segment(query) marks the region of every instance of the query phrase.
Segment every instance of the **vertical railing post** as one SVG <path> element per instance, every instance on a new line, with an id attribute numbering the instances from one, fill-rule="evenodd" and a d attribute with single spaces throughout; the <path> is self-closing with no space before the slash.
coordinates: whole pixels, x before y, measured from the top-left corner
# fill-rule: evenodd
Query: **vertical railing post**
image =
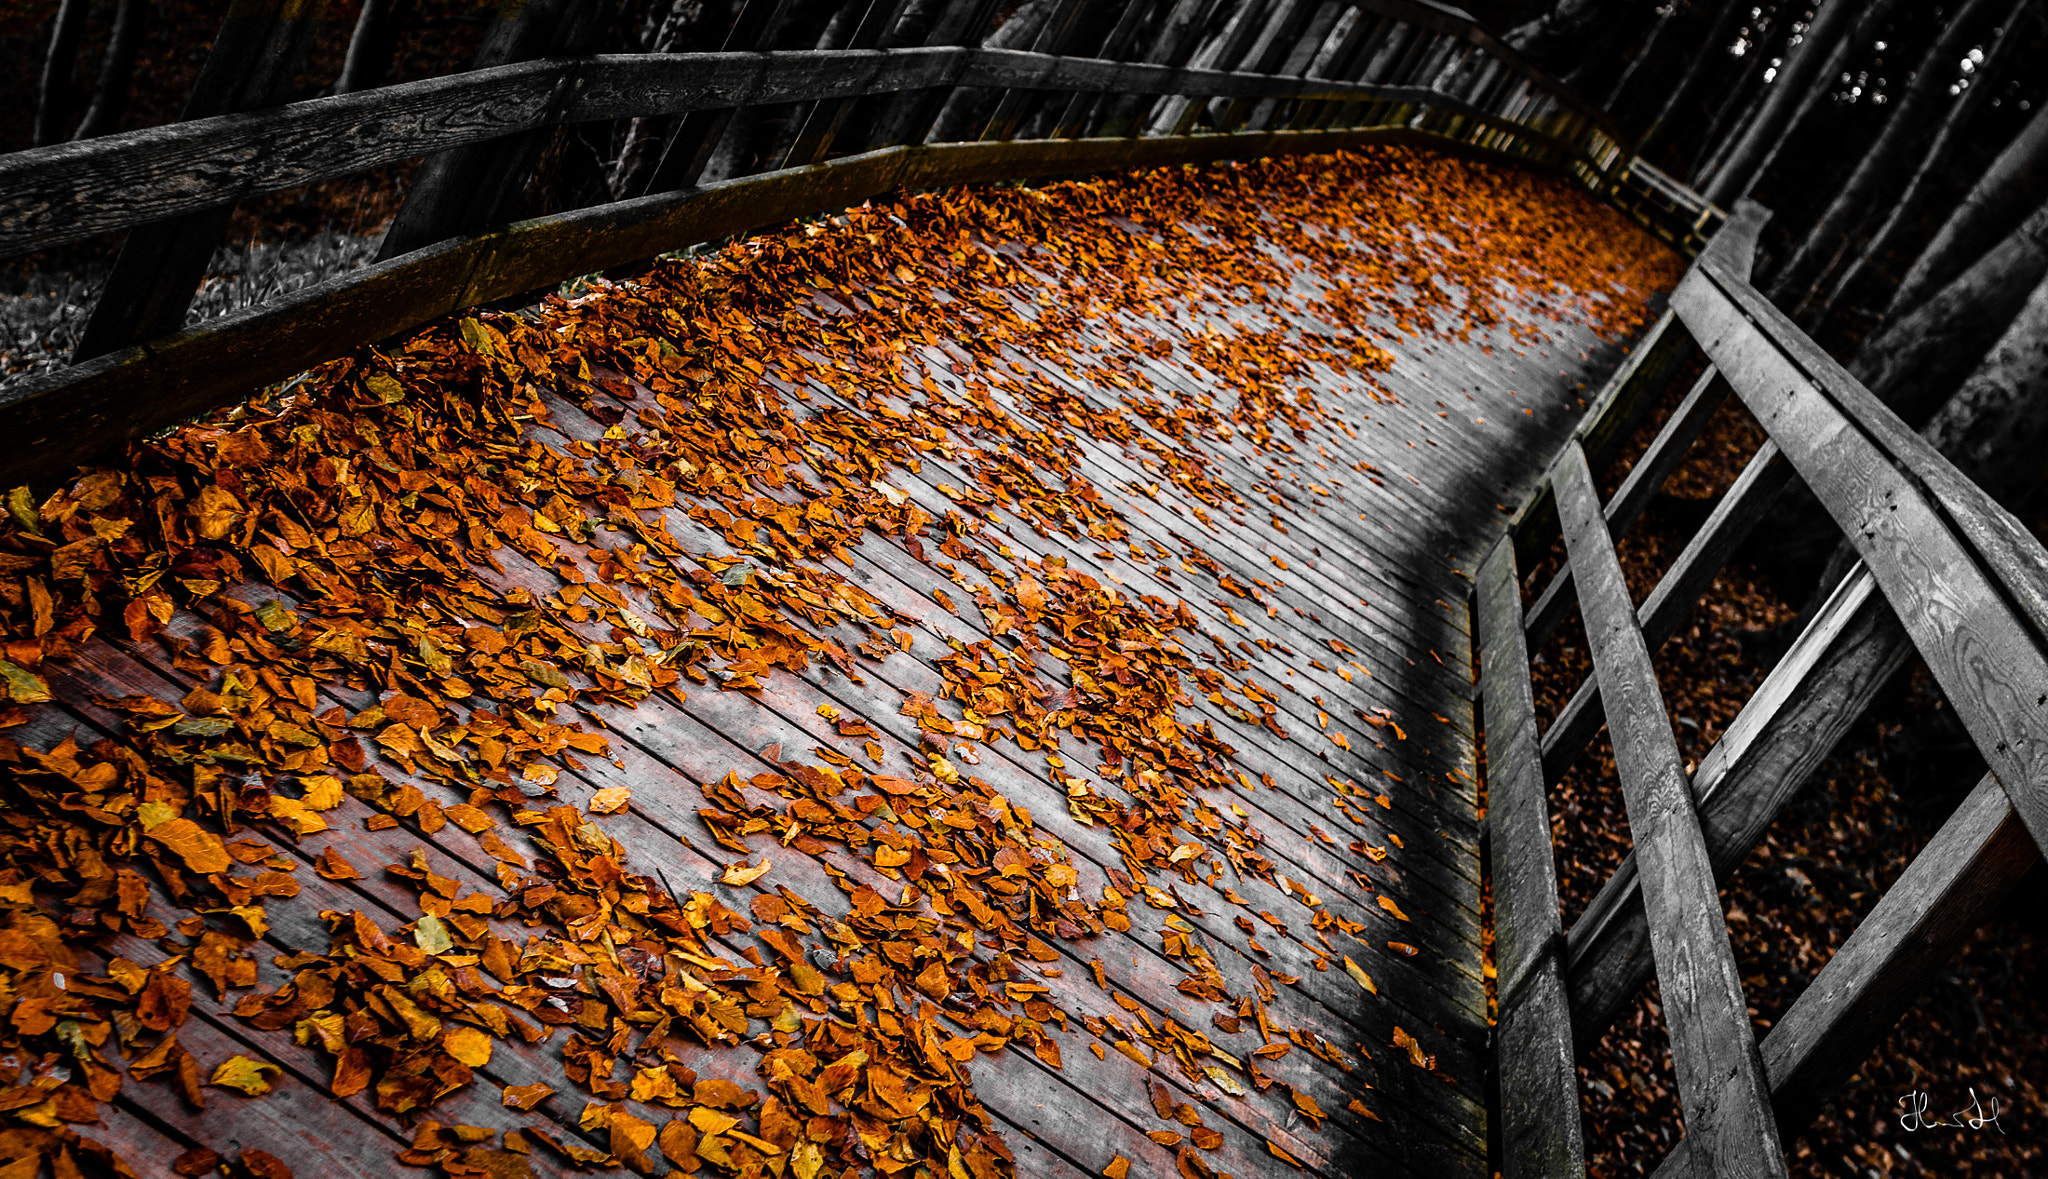
<path id="1" fill-rule="evenodd" d="M 230 204 L 131 229 L 72 354 L 74 364 L 181 329 L 216 247 L 221 241 L 235 207 Z M 314 26 L 325 16 L 326 0 L 239 0 L 231 5 L 180 118 L 188 120 L 260 108 L 286 100 Z"/>

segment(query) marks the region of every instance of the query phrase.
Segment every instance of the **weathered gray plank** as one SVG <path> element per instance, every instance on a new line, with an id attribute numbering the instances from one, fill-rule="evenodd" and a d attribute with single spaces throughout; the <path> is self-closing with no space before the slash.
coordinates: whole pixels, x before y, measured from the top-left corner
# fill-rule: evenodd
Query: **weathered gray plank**
<path id="1" fill-rule="evenodd" d="M 1910 653 L 1912 645 L 1866 571 L 1859 566 L 1840 585 L 1789 652 L 1778 663 L 1692 777 L 1692 790 L 1717 880 L 1725 881 Z M 1582 1048 L 1595 1042 L 1651 975 L 1650 938 L 1638 886 L 1634 856 L 1624 861 L 1573 926 L 1567 958 L 1576 1032 Z"/>
<path id="2" fill-rule="evenodd" d="M 1646 641 L 1656 647 L 1671 637 L 1732 554 L 1794 474 L 1774 443 L 1765 442 L 1637 612 Z M 1561 778 L 1600 727 L 1604 719 L 1598 681 L 1591 679 L 1581 686 L 1543 736 L 1542 751 L 1546 777 L 1553 782 Z"/>
<path id="3" fill-rule="evenodd" d="M 1684 458 L 1730 390 L 1711 367 L 1698 380 L 1605 507 L 1604 514 L 1611 535 L 1624 536 Z M 1526 643 L 1539 648 L 1570 606 L 1571 570 L 1566 563 L 1527 612 L 1525 625 Z"/>
<path id="4" fill-rule="evenodd" d="M 1957 531 L 1953 519 L 1926 489 L 1925 479 L 1908 473 L 1872 441 L 1871 431 L 1903 432 L 1897 418 L 1863 391 L 1853 418 L 1833 394 L 1862 388 L 1835 365 L 1811 372 L 1782 343 L 1801 334 L 1743 281 L 1708 262 L 1695 269 L 1673 297 L 1714 361 L 1845 532 L 1899 616 L 1928 666 L 2039 845 L 2048 843 L 2048 652 Z M 1948 464 L 1932 453 L 1921 456 L 1924 467 L 1936 470 Z"/>
<path id="5" fill-rule="evenodd" d="M 1762 1051 L 1781 1132 L 1795 1135 L 1863 1061 L 2013 886 L 2041 857 L 1996 778 L 1987 774 L 1764 1040 Z M 1714 1174 L 1685 1141 L 1654 1174 L 1661 1179 Z"/>
<path id="6" fill-rule="evenodd" d="M 1375 97 L 1462 107 L 1457 101 L 1431 92 L 1341 82 L 1071 58 L 1008 50 L 920 47 L 797 52 L 598 55 L 575 61 L 531 61 L 293 104 L 266 112 L 219 116 L 0 156 L 0 257 L 61 245 L 138 224 L 538 128 L 565 123 L 898 92 L 945 83 L 1044 90 L 1299 98 Z M 1562 153 L 1570 149 L 1541 132 L 1470 108 L 1467 116 Z"/>
<path id="7" fill-rule="evenodd" d="M 1572 442 L 1556 470 L 1554 487 L 1569 556 L 1575 566 L 1588 644 L 1607 699 L 1617 767 L 1635 844 L 1682 1106 L 1690 1135 L 1717 1175 L 1784 1175 L 1785 1167 L 1758 1052 L 1714 883 L 1713 870 L 1646 644 L 1636 620 L 1582 449 Z"/>
<path id="8" fill-rule="evenodd" d="M 1545 785 L 1535 751 L 1535 718 L 1512 543 L 1503 536 L 1479 568 L 1475 604 L 1480 639 L 1494 892 L 1499 1005 L 1495 1047 L 1503 1162 L 1507 1176 L 1572 1176 L 1585 1174 L 1570 1012 L 1560 967 L 1562 933 Z"/>

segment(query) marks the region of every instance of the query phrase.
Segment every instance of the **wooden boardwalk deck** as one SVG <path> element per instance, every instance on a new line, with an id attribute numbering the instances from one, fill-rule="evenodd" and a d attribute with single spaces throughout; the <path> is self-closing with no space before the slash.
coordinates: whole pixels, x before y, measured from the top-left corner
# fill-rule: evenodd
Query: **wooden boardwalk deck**
<path id="1" fill-rule="evenodd" d="M 1443 225 L 1563 259 L 1581 224 L 1586 242 L 1636 240 L 1630 228 L 1563 184 L 1391 152 L 1360 172 L 1387 207 L 1305 213 L 1317 182 L 1294 163 L 1228 171 L 1230 190 L 1265 202 L 1202 228 L 1214 252 L 1198 275 L 1161 269 L 1155 206 L 1087 185 L 1059 197 L 1095 223 L 1085 234 L 1035 219 L 1028 196 L 951 210 L 962 236 L 941 238 L 929 206 L 871 210 L 811 237 L 885 234 L 901 217 L 933 217 L 879 250 L 924 243 L 927 271 L 806 271 L 807 311 L 688 286 L 689 298 L 732 318 L 682 329 L 670 348 L 643 333 L 663 310 L 650 291 L 616 287 L 540 313 L 435 329 L 390 360 L 392 386 L 333 369 L 320 377 L 357 399 L 311 422 L 338 444 L 352 414 L 354 467 L 383 505 L 325 532 L 266 517 L 221 525 L 211 538 L 251 553 L 260 534 L 309 568 L 363 538 L 358 569 L 417 571 L 343 610 L 334 580 L 190 586 L 160 633 L 134 614 L 41 668 L 56 701 L 32 706 L 6 732 L 24 781 L 52 772 L 31 753 L 112 740 L 203 799 L 225 781 L 273 791 L 231 832 L 226 902 L 181 908 L 178 883 L 156 882 L 127 920 L 70 941 L 71 971 L 119 997 L 173 953 L 163 972 L 199 980 L 176 1042 L 198 1074 L 181 1087 L 177 1052 L 131 1063 L 79 1134 L 167 1175 L 181 1152 L 263 1150 L 303 1176 L 390 1175 L 395 1154 L 498 1174 L 698 1164 L 802 1179 L 871 1163 L 892 1174 L 1486 1174 L 1481 940 L 1469 573 L 1613 356 L 1564 294 L 1501 288 L 1499 323 L 1475 323 L 1455 296 L 1404 334 L 1393 319 L 1424 302 L 1404 283 L 1459 271 L 1454 244 L 1383 233 L 1437 183 Z M 427 421 L 480 386 L 529 422 L 466 422 L 494 448 L 491 470 L 512 511 L 466 520 Z M 866 1056 L 821 1089 L 843 1103 L 806 1113 L 788 1087 L 790 1052 L 848 1061 L 861 1036 L 890 1037 L 925 1074 L 850 1088 Z M 637 957 L 610 934 L 579 941 L 578 923 L 611 913 L 635 929 L 694 893 L 704 953 Z M 514 776 L 505 680 L 575 702 Z M 445 584 L 431 561 L 390 564 L 391 543 L 486 532 L 508 543 Z M 235 422 L 160 445 L 255 478 L 301 459 L 237 451 Z M 293 973 L 391 967 L 325 1025 Z M 494 661 L 478 633 L 543 628 L 574 681 L 549 667 Z M 1019 700 L 963 717 L 962 686 L 1056 685 L 1036 734 Z M 505 984 L 534 1039 L 431 1002 Z M 718 605 L 754 589 L 821 618 L 797 637 Z M 174 732 L 203 743 L 242 733 L 256 764 L 200 755 L 193 767 L 164 759 Z M 271 1063 L 267 1097 L 198 1085 L 230 1057 Z M 735 1025 L 682 1018 L 704 980 L 750 998 Z M 311 677 L 269 673 L 296 627 L 332 654 Z M 374 1044 L 375 1083 L 347 1085 L 325 1043 Z M 890 388 L 855 371 L 876 353 L 855 326 L 891 323 L 879 354 L 912 376 Z M 729 404 L 741 387 L 686 367 L 723 347 L 757 409 L 744 422 Z M 732 1130 L 709 1080 L 771 1094 Z M 1117 275 L 1179 305 L 1079 296 Z M 927 533 L 832 517 L 848 494 Z M 1332 365 L 1363 326 L 1391 367 Z M 433 1019 L 439 1055 L 397 1048 L 390 1029 Z M 718 274 L 789 263 L 798 229 Z M 1598 291 L 1621 325 L 1640 320 L 1639 292 Z M 810 562 L 781 561 L 809 532 L 840 528 Z M 298 714 L 313 756 L 260 725 Z M 393 1117 L 403 1092 L 450 1088 L 432 1107 Z M 796 790 L 819 766 L 862 790 Z M 566 897 L 601 858 L 610 890 Z M 1136 722 L 1119 757 L 1089 739 Z M 964 295 L 973 266 L 996 265 L 1002 280 Z M 951 334 L 963 299 L 989 332 Z M 1631 277 L 1665 274 L 1646 242 Z M 708 902 L 780 934 L 758 940 Z M 491 954 L 527 945 L 531 974 Z"/>

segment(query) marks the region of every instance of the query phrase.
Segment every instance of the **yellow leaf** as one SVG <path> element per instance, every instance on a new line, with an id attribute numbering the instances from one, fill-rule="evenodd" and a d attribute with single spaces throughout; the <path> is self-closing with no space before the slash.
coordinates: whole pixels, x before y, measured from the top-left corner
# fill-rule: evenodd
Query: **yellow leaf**
<path id="1" fill-rule="evenodd" d="M 612 814 L 622 812 L 629 806 L 632 791 L 626 787 L 611 787 L 599 790 L 591 798 L 588 809 L 592 814 Z"/>
<path id="2" fill-rule="evenodd" d="M 1377 990 L 1370 976 L 1349 957 L 1345 955 L 1344 960 L 1346 972 L 1364 989 L 1368 992 L 1377 995 Z"/>
<path id="3" fill-rule="evenodd" d="M 282 1067 L 268 1062 L 254 1060 L 238 1053 L 217 1067 L 209 1083 L 215 1086 L 234 1089 L 248 1096 L 262 1096 L 271 1092 L 271 1084 L 265 1073 L 282 1074 Z"/>
<path id="4" fill-rule="evenodd" d="M 717 1134 L 725 1132 L 738 1124 L 738 1119 L 702 1106 L 691 1109 L 689 1116 L 690 1123 L 703 1134 Z"/>
<path id="5" fill-rule="evenodd" d="M 744 886 L 752 883 L 767 873 L 773 864 L 765 856 L 758 866 L 750 866 L 743 861 L 739 864 L 727 867 L 721 878 L 724 884 L 734 886 Z"/>
<path id="6" fill-rule="evenodd" d="M 158 842 L 181 859 L 189 870 L 202 875 L 207 875 L 227 871 L 233 862 L 221 840 L 189 819 L 176 818 L 156 825 L 145 832 L 145 838 Z"/>
<path id="7" fill-rule="evenodd" d="M 1391 898 L 1381 895 L 1376 898 L 1378 906 L 1400 920 L 1406 922 L 1411 920 Z"/>
<path id="8" fill-rule="evenodd" d="M 444 1049 L 459 1062 L 472 1068 L 481 1068 L 488 1064 L 492 1056 L 493 1046 L 491 1037 L 481 1029 L 467 1026 L 457 1026 L 447 1031 L 443 1043 Z"/>

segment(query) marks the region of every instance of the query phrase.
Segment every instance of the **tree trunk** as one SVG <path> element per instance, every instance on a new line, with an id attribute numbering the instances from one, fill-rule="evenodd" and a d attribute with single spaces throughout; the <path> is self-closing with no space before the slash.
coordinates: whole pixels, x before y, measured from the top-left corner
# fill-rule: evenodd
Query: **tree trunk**
<path id="1" fill-rule="evenodd" d="M 1970 265 L 2029 211 L 2048 199 L 2048 105 L 2044 105 L 2001 153 L 1950 215 L 1901 281 L 1882 314 L 1886 323 L 1908 313 Z"/>
<path id="2" fill-rule="evenodd" d="M 1661 10 L 1644 41 L 1617 78 L 1601 103 L 1601 110 L 1611 113 L 1636 73 L 1657 51 L 1662 37 L 1670 27 L 1679 7 L 1678 0 L 1670 0 Z"/>
<path id="3" fill-rule="evenodd" d="M 1768 55 L 1759 43 L 1752 42 L 1731 85 L 1716 108 L 1694 152 L 1694 163 L 1689 171 L 1694 187 L 1702 188 L 1731 149 L 1741 140 L 1743 132 L 1761 110 L 1770 94 L 1760 87 L 1759 79 L 1768 62 Z"/>
<path id="4" fill-rule="evenodd" d="M 1922 147 L 1948 101 L 1948 90 L 1961 60 L 1994 0 L 1965 0 L 1921 56 L 1908 85 L 1877 136 L 1794 253 L 1774 277 L 1768 293 L 1775 302 L 1794 314 L 1811 299 L 1811 290 L 1841 246 L 1844 238 L 1873 206 L 1914 153 Z"/>
<path id="5" fill-rule="evenodd" d="M 127 102 L 148 9 L 147 0 L 119 0 L 108 46 L 103 58 L 101 72 L 89 107 L 73 138 L 81 140 L 106 134 L 116 129 Z"/>
<path id="6" fill-rule="evenodd" d="M 1924 303 L 1863 343 L 1849 369 L 1876 395 L 1915 427 L 1926 420 L 2001 334 L 2048 271 L 2048 204 L 2044 204 L 2016 229 Z"/>
<path id="7" fill-rule="evenodd" d="M 1761 161 L 1782 132 L 1817 71 L 1830 55 L 1835 42 L 1847 33 L 1853 6 L 1852 0 L 1823 0 L 1819 11 L 1798 45 L 1791 48 L 1784 59 L 1757 113 L 1703 192 L 1709 201 L 1727 208 L 1749 188 Z"/>
<path id="8" fill-rule="evenodd" d="M 1726 58 L 1726 50 L 1741 20 L 1751 10 L 1747 0 L 1726 0 L 1709 27 L 1706 38 L 1688 65 L 1677 86 L 1673 88 L 1637 143 L 1637 153 L 1647 155 L 1652 144 L 1670 124 L 1676 113 L 1685 110 L 1709 75 L 1708 66 Z"/>
<path id="9" fill-rule="evenodd" d="M 415 5 L 416 0 L 364 0 L 363 8 L 352 34 L 342 69 L 334 87 L 334 94 L 346 94 L 381 86 L 388 79 L 400 31 Z"/>
<path id="10" fill-rule="evenodd" d="M 1852 265 L 1843 272 L 1812 319 L 1819 325 L 1867 286 L 1877 263 L 1892 249 L 1906 228 L 1914 221 L 1930 181 L 1945 167 L 1954 145 L 1993 88 L 1991 79 L 2004 54 L 2017 39 L 2013 29 L 2030 0 L 2017 0 L 2004 22 L 1983 63 L 1959 101 L 1952 105 L 1905 189 Z"/>
<path id="11" fill-rule="evenodd" d="M 2010 510 L 2018 510 L 2040 492 L 2047 469 L 2048 443 L 2048 280 L 2037 284 L 2016 316 L 1966 381 L 1926 425 L 1922 433 L 1967 476 Z"/>
<path id="12" fill-rule="evenodd" d="M 64 0 L 52 22 L 51 38 L 39 83 L 38 100 L 32 135 L 32 146 L 41 146 L 55 142 L 61 137 L 61 127 L 67 115 L 71 97 L 71 80 L 84 27 L 89 0 Z"/>
<path id="13" fill-rule="evenodd" d="M 1557 0 L 1542 16 L 1509 29 L 1502 39 L 1538 66 L 1555 74 L 1562 74 L 1584 57 L 1582 50 L 1597 29 L 1610 28 L 1622 18 L 1611 0 Z"/>
<path id="14" fill-rule="evenodd" d="M 611 170 L 609 188 L 614 199 L 623 199 L 635 193 L 658 160 L 661 148 L 674 121 L 672 117 L 645 116 L 633 118 L 629 123 L 624 144 Z M 652 53 L 673 53 L 681 43 L 685 32 L 691 30 L 702 10 L 696 0 L 670 0 L 667 11 L 646 43 L 645 50 Z"/>
<path id="15" fill-rule="evenodd" d="M 1962 383 L 2012 323 L 2048 271 L 2048 207 L 2044 204 L 2021 226 L 1919 308 L 1865 340 L 1848 366 L 1851 373 L 1913 428 L 1919 429 Z M 1845 560 L 1837 547 L 1839 530 L 1802 485 L 1789 487 L 1746 545 L 1746 559 L 1768 571 L 1794 601 L 1832 585 L 1825 572 L 1837 572 Z M 1818 602 L 1809 599 L 1802 615 L 1810 614 Z"/>

